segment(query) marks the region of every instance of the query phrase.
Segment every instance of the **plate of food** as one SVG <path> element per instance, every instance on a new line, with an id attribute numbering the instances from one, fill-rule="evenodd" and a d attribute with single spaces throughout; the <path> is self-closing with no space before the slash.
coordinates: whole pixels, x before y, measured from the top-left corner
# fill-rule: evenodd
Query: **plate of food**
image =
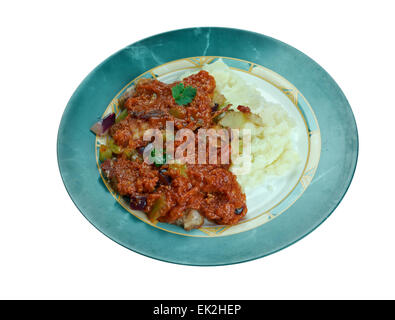
<path id="1" fill-rule="evenodd" d="M 338 205 L 350 185 L 356 165 L 358 152 L 358 135 L 352 111 L 343 93 L 327 72 L 303 53 L 275 39 L 248 31 L 225 28 L 193 28 L 167 32 L 137 42 L 115 53 L 92 71 L 75 91 L 64 112 L 59 129 L 57 149 L 60 172 L 68 193 L 83 215 L 99 230 L 116 242 L 136 252 L 159 260 L 188 265 L 222 265 L 242 262 L 262 257 L 286 247 L 308 234 L 324 221 Z"/>

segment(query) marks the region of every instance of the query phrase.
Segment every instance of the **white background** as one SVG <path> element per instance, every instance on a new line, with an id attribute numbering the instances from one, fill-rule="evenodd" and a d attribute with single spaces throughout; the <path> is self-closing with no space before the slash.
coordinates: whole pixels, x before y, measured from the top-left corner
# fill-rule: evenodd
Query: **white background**
<path id="1" fill-rule="evenodd" d="M 0 5 L 0 87 L 2 115 L 0 126 L 2 140 L 1 144 L 0 269 L 0 299 L 20 298 L 133 299 L 220 299 L 341 298 L 395 298 L 395 287 L 394 133 L 395 121 L 394 86 L 394 15 L 393 1 L 196 1 L 2 1 Z M 346 95 L 353 109 L 359 130 L 360 144 L 360 157 L 353 183 L 341 204 L 328 220 L 310 235 L 288 248 L 268 257 L 243 264 L 221 267 L 189 267 L 160 262 L 137 254 L 118 245 L 99 232 L 82 216 L 69 197 L 60 178 L 56 155 L 56 136 L 63 110 L 76 87 L 93 68 L 114 52 L 140 39 L 169 30 L 194 26 L 223 26 L 250 30 L 268 35 L 292 45 L 314 59 L 333 76 Z"/>

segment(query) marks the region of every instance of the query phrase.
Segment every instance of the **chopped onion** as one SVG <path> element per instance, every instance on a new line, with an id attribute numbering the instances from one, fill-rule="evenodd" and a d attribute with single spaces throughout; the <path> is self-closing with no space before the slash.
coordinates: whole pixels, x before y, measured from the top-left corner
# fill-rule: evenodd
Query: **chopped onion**
<path id="1" fill-rule="evenodd" d="M 164 185 L 170 185 L 172 180 L 172 178 L 164 173 L 168 172 L 167 171 L 167 169 L 162 169 L 160 170 L 159 171 L 159 181 Z"/>
<path id="2" fill-rule="evenodd" d="M 130 205 L 131 209 L 136 210 L 142 210 L 146 207 L 147 203 L 147 197 L 143 196 L 134 196 L 130 197 Z"/>
<path id="3" fill-rule="evenodd" d="M 112 113 L 101 119 L 93 125 L 90 129 L 93 132 L 98 135 L 102 135 L 106 134 L 108 130 L 115 122 L 115 113 Z"/>

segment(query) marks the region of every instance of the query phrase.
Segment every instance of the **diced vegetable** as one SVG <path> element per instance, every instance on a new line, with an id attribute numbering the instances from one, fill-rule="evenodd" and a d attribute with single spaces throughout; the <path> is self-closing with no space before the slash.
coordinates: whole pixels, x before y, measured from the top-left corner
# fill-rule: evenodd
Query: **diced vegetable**
<path id="1" fill-rule="evenodd" d="M 219 123 L 223 126 L 225 127 L 229 127 L 233 129 L 239 129 L 244 127 L 247 122 L 251 122 L 255 125 L 258 126 L 262 126 L 264 125 L 262 120 L 260 116 L 256 114 L 250 113 L 246 113 L 235 111 L 228 111 L 220 121 Z"/>
<path id="2" fill-rule="evenodd" d="M 186 112 L 184 108 L 182 107 L 171 107 L 169 110 L 170 115 L 174 116 L 176 118 L 180 119 L 184 119 L 186 114 Z"/>
<path id="3" fill-rule="evenodd" d="M 123 154 L 124 154 L 126 158 L 130 159 L 132 157 L 133 153 L 134 150 L 129 148 L 127 148 L 123 150 Z"/>
<path id="4" fill-rule="evenodd" d="M 161 156 L 159 151 L 158 153 L 155 148 L 151 152 L 151 158 L 155 166 L 159 167 L 166 163 L 167 159 L 167 154 L 162 151 L 162 155 Z"/>
<path id="5" fill-rule="evenodd" d="M 149 220 L 153 223 L 157 223 L 158 218 L 160 217 L 160 210 L 166 206 L 166 199 L 165 195 L 162 194 L 155 202 L 151 210 L 148 214 L 148 216 Z"/>
<path id="6" fill-rule="evenodd" d="M 118 123 L 126 118 L 128 114 L 128 110 L 126 109 L 124 109 L 117 117 L 115 121 L 117 123 Z"/>
<path id="7" fill-rule="evenodd" d="M 198 228 L 204 223 L 204 218 L 197 210 L 193 209 L 190 210 L 184 214 L 183 219 L 183 225 L 184 229 L 188 231 L 193 229 Z"/>
<path id="8" fill-rule="evenodd" d="M 212 105 L 211 111 L 212 109 L 212 112 L 214 112 L 218 111 L 219 107 L 219 104 L 217 103 L 215 103 L 213 107 Z"/>
<path id="9" fill-rule="evenodd" d="M 160 170 L 159 171 L 159 179 L 160 183 L 164 184 L 165 185 L 170 185 L 172 180 L 172 178 L 168 175 L 166 174 L 167 170 L 168 169 L 162 169 Z"/>
<path id="10" fill-rule="evenodd" d="M 126 148 L 123 151 L 123 153 L 126 157 L 127 158 L 134 161 L 135 160 L 138 158 L 141 158 L 141 156 L 137 150 L 136 149 Z"/>
<path id="11" fill-rule="evenodd" d="M 169 164 L 169 168 L 175 170 L 177 170 L 180 174 L 181 176 L 188 177 L 187 172 L 187 168 L 186 164 L 185 164 L 171 163 L 173 164 Z"/>
<path id="12" fill-rule="evenodd" d="M 222 126 L 227 127 L 234 129 L 238 129 L 243 128 L 247 120 L 243 113 L 242 112 L 228 111 L 224 116 L 219 122 Z"/>
<path id="13" fill-rule="evenodd" d="M 115 113 L 111 113 L 104 118 L 95 123 L 90 129 L 91 131 L 100 136 L 106 134 L 108 130 L 115 122 Z"/>
<path id="14" fill-rule="evenodd" d="M 109 147 L 113 153 L 117 154 L 121 154 L 123 151 L 121 147 L 115 144 L 116 143 L 112 140 L 114 139 L 110 139 L 108 143 Z"/>
<path id="15" fill-rule="evenodd" d="M 131 209 L 136 210 L 142 210 L 146 207 L 147 203 L 147 197 L 143 196 L 134 196 L 130 198 L 130 205 Z"/>
<path id="16" fill-rule="evenodd" d="M 99 151 L 99 160 L 102 162 L 108 159 L 111 159 L 112 157 L 112 150 L 108 147 L 104 145 L 101 145 Z"/>
<path id="17" fill-rule="evenodd" d="M 218 104 L 218 106 L 222 106 L 226 103 L 226 99 L 224 95 L 220 94 L 217 90 L 215 90 L 213 96 L 212 101 L 213 99 L 214 104 Z"/>

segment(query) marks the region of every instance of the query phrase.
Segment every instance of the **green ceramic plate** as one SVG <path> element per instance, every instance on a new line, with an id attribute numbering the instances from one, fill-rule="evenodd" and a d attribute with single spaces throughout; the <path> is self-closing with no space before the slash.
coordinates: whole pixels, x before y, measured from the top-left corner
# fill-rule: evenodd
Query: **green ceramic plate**
<path id="1" fill-rule="evenodd" d="M 356 165 L 358 152 L 358 138 L 356 124 L 350 107 L 345 97 L 333 79 L 315 62 L 299 51 L 277 40 L 263 35 L 241 30 L 224 28 L 191 28 L 164 33 L 137 42 L 115 53 L 91 72 L 81 84 L 71 98 L 63 115 L 58 134 L 58 159 L 60 171 L 66 188 L 77 207 L 94 226 L 114 241 L 134 251 L 150 257 L 170 262 L 192 265 L 221 265 L 242 262 L 262 257 L 277 251 L 293 243 L 308 234 L 327 218 L 340 202 L 351 182 Z M 248 214 L 238 225 L 230 227 L 206 223 L 199 229 L 188 232 L 177 226 L 159 223 L 153 226 L 143 213 L 131 210 L 121 197 L 114 192 L 102 177 L 97 156 L 97 149 L 103 141 L 88 130 L 98 118 L 109 112 L 118 112 L 118 97 L 139 78 L 155 78 L 166 82 L 175 80 L 183 73 L 196 70 L 205 64 L 213 63 L 220 58 L 237 74 L 256 87 L 267 100 L 281 104 L 295 121 L 297 136 L 295 143 L 301 158 L 300 165 L 289 174 L 274 182 L 274 187 L 261 186 L 247 193 Z"/>

